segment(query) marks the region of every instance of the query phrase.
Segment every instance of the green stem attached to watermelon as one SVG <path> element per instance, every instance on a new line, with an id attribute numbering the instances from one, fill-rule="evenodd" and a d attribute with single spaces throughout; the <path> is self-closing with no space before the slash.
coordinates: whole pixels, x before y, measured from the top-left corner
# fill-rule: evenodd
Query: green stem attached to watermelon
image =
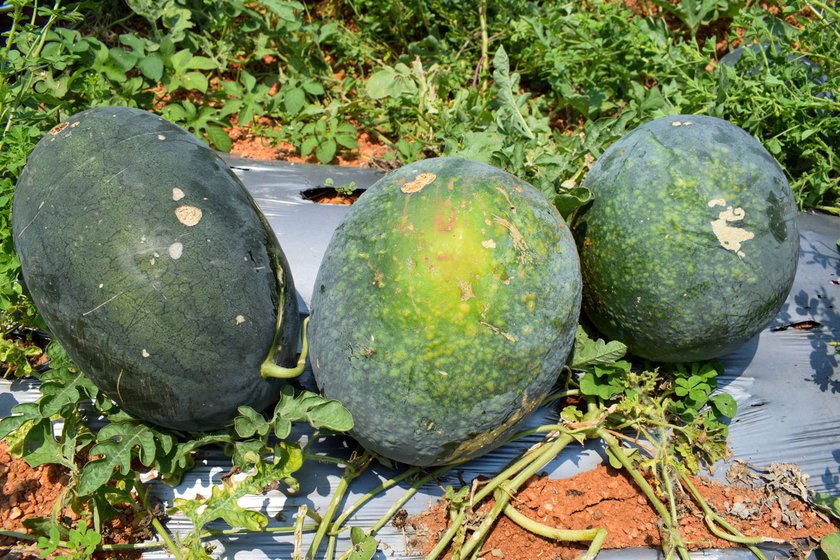
<path id="1" fill-rule="evenodd" d="M 301 330 L 301 351 L 299 355 L 297 363 L 294 367 L 286 367 L 279 365 L 274 362 L 274 357 L 278 348 L 275 340 L 267 357 L 260 367 L 260 375 L 264 378 L 272 378 L 289 379 L 297 377 L 303 373 L 308 352 L 307 326 L 309 321 L 308 316 L 303 322 Z M 279 338 L 282 329 L 278 328 L 276 338 Z"/>

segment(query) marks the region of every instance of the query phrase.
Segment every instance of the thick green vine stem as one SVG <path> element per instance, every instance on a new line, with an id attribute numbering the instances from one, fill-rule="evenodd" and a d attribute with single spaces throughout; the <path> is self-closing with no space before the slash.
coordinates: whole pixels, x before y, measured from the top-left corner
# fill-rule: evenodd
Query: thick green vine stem
<path id="1" fill-rule="evenodd" d="M 447 548 L 461 528 L 467 513 L 463 507 L 450 520 L 449 526 L 447 530 L 435 546 L 423 560 L 436 560 Z"/>
<path id="2" fill-rule="evenodd" d="M 387 480 L 361 497 L 338 517 L 333 523 L 329 532 L 329 544 L 334 546 L 338 534 L 345 530 L 342 526 L 352 514 L 356 512 L 362 505 L 372 498 L 403 480 L 421 471 L 420 467 L 414 467 L 393 478 Z M 400 498 L 394 502 L 386 513 L 382 515 L 379 519 L 367 532 L 367 536 L 375 536 L 408 500 L 416 494 L 423 485 L 452 468 L 452 465 L 446 465 L 424 475 L 413 482 Z M 345 560 L 350 557 L 352 550 L 351 548 L 339 557 L 339 560 Z M 332 559 L 331 551 L 328 547 L 328 552 L 325 558 Z"/>
<path id="3" fill-rule="evenodd" d="M 746 537 L 726 520 L 713 511 L 692 482 L 685 474 L 681 474 L 681 480 L 692 496 L 696 503 L 700 506 L 704 513 L 704 519 L 711 532 L 720 538 L 745 545 L 759 560 L 766 560 L 765 556 L 755 545 L 764 542 L 774 542 L 779 543 L 783 541 L 766 537 Z M 722 526 L 728 533 L 719 529 L 717 525 Z"/>
<path id="4" fill-rule="evenodd" d="M 681 559 L 689 560 L 688 550 L 682 539 L 677 521 L 671 514 L 668 509 L 657 496 L 655 491 L 626 455 L 617 438 L 603 428 L 596 429 L 595 435 L 600 438 L 607 444 L 608 448 L 644 494 L 662 520 L 664 528 L 662 536 L 663 544 L 663 549 L 666 554 L 666 558 L 670 557 L 671 551 L 675 550 Z"/>
<path id="5" fill-rule="evenodd" d="M 496 500 L 491 510 L 486 514 L 472 533 L 466 538 L 467 528 L 463 522 L 466 508 L 462 508 L 450 522 L 450 527 L 431 552 L 426 556 L 426 560 L 434 560 L 455 542 L 452 548 L 452 560 L 467 558 L 485 541 L 496 521 L 503 513 L 511 498 L 528 480 L 542 469 L 572 442 L 579 441 L 598 425 L 594 422 L 603 411 L 592 405 L 578 424 L 579 429 L 568 430 L 562 426 L 548 434 L 543 441 L 526 451 L 522 456 L 476 491 L 470 502 L 470 509 L 493 493 Z M 464 543 L 457 547 L 458 542 Z"/>
<path id="6" fill-rule="evenodd" d="M 572 542 L 591 541 L 590 545 L 586 553 L 578 558 L 578 560 L 594 560 L 606 540 L 607 532 L 604 528 L 573 530 L 555 528 L 533 520 L 509 504 L 504 507 L 503 512 L 511 521 L 530 532 L 555 541 L 568 541 Z M 496 494 L 497 501 L 501 491 L 497 489 Z"/>
<path id="7" fill-rule="evenodd" d="M 395 477 L 387 480 L 375 488 L 367 492 L 341 514 L 332 525 L 330 533 L 333 534 L 340 532 L 342 527 L 349 517 L 370 500 L 379 494 L 394 486 L 403 480 L 416 474 L 420 471 L 420 467 L 414 467 L 407 470 Z M 424 484 L 426 479 L 424 476 Z"/>
<path id="8" fill-rule="evenodd" d="M 307 328 L 310 317 L 306 317 L 302 323 L 301 334 L 301 352 L 298 358 L 297 364 L 291 368 L 278 365 L 273 360 L 274 354 L 276 350 L 274 346 L 260 368 L 260 375 L 264 378 L 272 378 L 289 379 L 297 377 L 303 373 L 308 352 L 308 345 Z"/>
<path id="9" fill-rule="evenodd" d="M 317 557 L 318 551 L 325 536 L 328 536 L 328 531 L 332 526 L 333 520 L 344 497 L 349 487 L 351 481 L 360 475 L 373 459 L 373 455 L 368 450 L 363 450 L 348 461 L 345 470 L 336 487 L 329 505 L 319 524 L 307 554 L 306 559 L 313 560 Z M 331 545 L 332 552 L 335 553 Z"/>
<path id="10" fill-rule="evenodd" d="M 139 471 L 135 475 L 135 488 L 140 498 L 140 502 L 150 517 L 152 527 L 162 540 L 163 544 L 168 551 L 177 560 L 182 560 L 181 549 L 172 539 L 167 530 L 153 513 L 148 501 L 148 493 L 140 478 Z"/>

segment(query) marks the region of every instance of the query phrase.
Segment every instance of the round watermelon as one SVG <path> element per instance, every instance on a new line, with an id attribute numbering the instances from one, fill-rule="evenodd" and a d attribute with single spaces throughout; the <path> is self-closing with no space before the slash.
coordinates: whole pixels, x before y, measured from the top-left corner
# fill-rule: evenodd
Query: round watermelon
<path id="1" fill-rule="evenodd" d="M 574 229 L 579 247 L 584 285 L 583 306 L 587 317 L 606 336 L 624 342 L 635 355 L 655 361 L 676 362 L 708 359 L 730 352 L 754 337 L 773 319 L 789 293 L 796 270 L 799 246 L 795 203 L 788 181 L 777 163 L 761 144 L 739 127 L 715 117 L 680 115 L 657 119 L 635 129 L 612 145 L 593 166 L 583 183 L 593 194 L 594 202 L 576 218 Z"/>
<path id="2" fill-rule="evenodd" d="M 122 107 L 101 107 L 77 113 L 50 131 L 34 148 L 16 186 L 11 224 L 26 286 L 51 332 L 94 383 L 128 412 L 162 426 L 187 431 L 215 430 L 231 422 L 241 404 L 261 409 L 277 397 L 280 381 L 263 379 L 260 370 L 269 355 L 280 365 L 294 365 L 299 335 L 299 316 L 292 277 L 281 248 L 244 186 L 215 152 L 185 130 L 147 111 Z"/>
<path id="3" fill-rule="evenodd" d="M 310 356 L 317 384 L 327 397 L 339 400 L 353 415 L 355 427 L 351 433 L 363 446 L 395 461 L 424 466 L 461 462 L 494 448 L 517 429 L 553 386 L 571 348 L 579 315 L 581 285 L 578 258 L 572 236 L 560 215 L 537 189 L 493 166 L 452 158 L 437 158 L 410 164 L 385 176 L 361 196 L 333 235 L 317 275 L 309 331 Z"/>

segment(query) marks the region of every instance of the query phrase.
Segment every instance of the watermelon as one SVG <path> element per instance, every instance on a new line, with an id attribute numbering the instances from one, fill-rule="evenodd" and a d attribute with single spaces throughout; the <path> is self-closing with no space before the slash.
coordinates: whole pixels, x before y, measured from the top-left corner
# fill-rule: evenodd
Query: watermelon
<path id="1" fill-rule="evenodd" d="M 436 158 L 413 163 L 385 176 L 362 195 L 334 233 L 316 277 L 309 331 L 310 358 L 316 382 L 326 397 L 339 400 L 352 414 L 355 426 L 351 434 L 368 449 L 395 461 L 424 466 L 461 462 L 489 451 L 510 436 L 539 404 L 555 382 L 571 348 L 579 316 L 581 284 L 578 257 L 570 231 L 556 209 L 532 186 L 490 165 L 453 158 Z"/>
<path id="2" fill-rule="evenodd" d="M 710 359 L 734 350 L 758 334 L 775 316 L 789 293 L 796 270 L 799 247 L 795 202 L 785 174 L 765 148 L 745 131 L 726 121 L 709 116 L 680 115 L 657 119 L 635 129 L 608 148 L 591 169 L 583 183 L 593 194 L 594 202 L 574 219 L 574 230 L 579 247 L 584 285 L 583 306 L 586 316 L 605 336 L 624 342 L 633 354 L 653 361 L 680 362 Z"/>
<path id="3" fill-rule="evenodd" d="M 241 404 L 262 409 L 276 398 L 281 381 L 264 379 L 260 372 L 273 364 L 295 366 L 300 322 L 292 276 L 280 246 L 243 185 L 217 154 L 185 130 L 147 111 L 121 107 L 101 107 L 78 113 L 51 130 L 35 147 L 17 183 L 12 212 L 13 237 L 26 286 L 53 336 L 98 387 L 131 414 L 164 427 L 191 432 L 218 429 L 231 422 Z"/>

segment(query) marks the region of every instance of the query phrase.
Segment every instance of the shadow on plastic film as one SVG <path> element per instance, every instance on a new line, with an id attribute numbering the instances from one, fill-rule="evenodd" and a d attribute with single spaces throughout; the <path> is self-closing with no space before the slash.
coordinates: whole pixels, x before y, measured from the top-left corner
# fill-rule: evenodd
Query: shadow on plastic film
<path id="1" fill-rule="evenodd" d="M 718 358 L 724 369 L 723 373 L 717 377 L 717 390 L 723 390 L 740 379 L 753 362 L 759 347 L 760 335 L 756 335 L 735 350 Z"/>
<path id="2" fill-rule="evenodd" d="M 801 261 L 809 266 L 822 268 L 828 274 L 820 277 L 822 283 L 817 286 L 810 295 L 803 291 L 798 293 L 794 299 L 797 306 L 797 313 L 811 315 L 820 326 L 807 334 L 812 349 L 810 359 L 810 363 L 813 369 L 812 378 L 823 392 L 840 393 L 840 379 L 835 376 L 840 364 L 836 348 L 830 343 L 840 341 L 840 312 L 838 312 L 836 299 L 829 291 L 836 293 L 840 290 L 840 256 L 834 239 L 827 238 L 827 234 L 818 236 L 813 239 L 808 236 L 803 236 Z"/>
<path id="3" fill-rule="evenodd" d="M 23 378 L 25 379 L 1 380 L 3 385 L 0 385 L 0 412 L 0 419 L 12 415 L 12 409 L 17 405 L 29 401 L 34 400 L 41 394 L 36 390 L 40 383 L 32 378 Z M 18 397 L 24 397 L 23 401 Z"/>
<path id="4" fill-rule="evenodd" d="M 824 486 L 826 491 L 833 496 L 840 496 L 840 449 L 836 449 L 832 451 L 833 459 L 837 464 L 833 472 L 831 468 L 826 467 L 821 477 L 821 481 Z"/>
<path id="5" fill-rule="evenodd" d="M 0 393 L 0 418 L 4 418 L 12 415 L 12 411 L 13 407 L 19 404 L 17 400 L 12 393 Z"/>
<path id="6" fill-rule="evenodd" d="M 840 393 L 840 379 L 834 375 L 838 370 L 838 355 L 835 347 L 830 343 L 840 341 L 840 317 L 835 306 L 835 299 L 826 293 L 826 289 L 822 286 L 814 297 L 808 299 L 808 306 L 813 309 L 820 309 L 815 314 L 822 326 L 807 335 L 811 346 L 810 363 L 812 370 L 812 380 L 823 392 Z"/>
<path id="7" fill-rule="evenodd" d="M 817 266 L 836 275 L 840 275 L 840 256 L 836 245 L 836 241 L 829 238 L 827 233 L 820 236 L 820 232 L 803 230 L 801 233 L 800 260 L 801 264 Z M 821 216 L 811 216 L 803 219 L 801 223 L 809 225 L 815 222 Z"/>
<path id="8" fill-rule="evenodd" d="M 834 293 L 840 293 L 840 257 L 836 246 L 837 224 L 829 216 L 802 214 L 800 218 L 800 249 L 799 266 L 792 293 L 771 325 L 770 330 L 774 332 L 787 331 L 795 338 L 804 337 L 810 347 L 809 362 L 811 373 L 810 379 L 824 392 L 840 393 L 840 379 L 834 375 L 840 365 L 837 353 L 831 343 L 840 340 L 840 315 Z"/>
<path id="9" fill-rule="evenodd" d="M 805 338 L 810 348 L 809 355 L 810 379 L 823 392 L 840 393 L 840 379 L 836 375 L 840 362 L 836 347 L 831 344 L 840 340 L 840 314 L 837 309 L 835 297 L 830 296 L 825 286 L 821 286 L 808 293 L 805 289 L 801 289 L 793 295 L 793 304 L 785 303 L 770 329 L 772 332 L 791 331 L 793 336 Z"/>

